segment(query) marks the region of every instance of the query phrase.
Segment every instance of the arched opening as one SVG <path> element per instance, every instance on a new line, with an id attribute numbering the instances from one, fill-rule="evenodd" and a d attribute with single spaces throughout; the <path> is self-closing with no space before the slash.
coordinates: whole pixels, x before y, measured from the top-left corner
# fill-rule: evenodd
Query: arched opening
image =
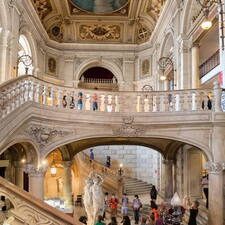
<path id="1" fill-rule="evenodd" d="M 29 191 L 29 175 L 26 171 L 26 165 L 33 164 L 37 164 L 37 162 L 38 158 L 34 148 L 30 143 L 24 142 L 20 142 L 22 143 L 17 143 L 7 148 L 0 156 L 0 176 L 11 182 L 20 188 L 26 191 Z"/>
<path id="2" fill-rule="evenodd" d="M 110 91 L 113 90 L 118 90 L 118 83 L 117 79 L 111 71 L 103 67 L 95 66 L 97 67 L 92 67 L 88 69 L 85 72 L 84 71 L 80 77 L 78 87 L 83 88 L 89 89 L 104 90 Z"/>
<path id="3" fill-rule="evenodd" d="M 177 192 L 181 200 L 186 196 L 199 199 L 205 205 L 201 184 L 202 173 L 205 172 L 205 162 L 208 161 L 206 154 L 197 147 L 178 141 L 159 138 L 144 138 L 122 137 L 116 137 L 112 138 L 95 138 L 85 139 L 68 144 L 59 149 L 53 151 L 46 157 L 53 158 L 55 153 L 59 154 L 57 159 L 56 154 L 54 160 L 49 161 L 49 175 L 46 179 L 51 176 L 50 171 L 51 166 L 55 164 L 57 168 L 57 175 L 53 175 L 55 184 L 61 187 L 63 195 L 58 195 L 57 188 L 54 187 L 54 195 L 52 191 L 50 200 L 54 200 L 54 196 L 63 200 L 68 201 L 68 195 L 64 196 L 66 188 L 65 185 L 70 185 L 70 191 L 71 202 L 75 201 L 79 205 L 78 196 L 83 195 L 85 179 L 92 170 L 102 175 L 105 181 L 103 185 L 103 190 L 110 193 L 114 192 L 121 197 L 122 192 L 126 191 L 130 197 L 135 193 L 140 191 L 136 188 L 131 188 L 135 192 L 131 192 L 121 183 L 117 183 L 126 179 L 125 183 L 135 179 L 146 183 L 147 190 L 146 193 L 149 193 L 151 184 L 155 185 L 161 195 L 163 200 L 170 201 L 174 193 Z M 64 161 L 71 161 L 69 173 Z M 71 173 L 72 180 L 69 184 L 66 178 Z M 94 153 L 94 159 L 91 159 L 90 154 L 91 148 Z M 61 177 L 62 184 L 57 184 L 57 180 Z M 107 166 L 108 157 L 110 157 L 110 166 Z M 60 159 L 62 163 L 51 163 Z M 51 182 L 46 180 L 45 182 L 52 186 Z M 144 189 L 139 190 L 143 190 L 139 193 L 141 197 Z"/>
<path id="4" fill-rule="evenodd" d="M 32 75 L 33 75 L 33 65 L 32 54 L 29 42 L 25 35 L 20 35 L 19 40 L 19 49 L 18 53 L 17 70 L 17 74 L 18 76 L 27 74 Z"/>

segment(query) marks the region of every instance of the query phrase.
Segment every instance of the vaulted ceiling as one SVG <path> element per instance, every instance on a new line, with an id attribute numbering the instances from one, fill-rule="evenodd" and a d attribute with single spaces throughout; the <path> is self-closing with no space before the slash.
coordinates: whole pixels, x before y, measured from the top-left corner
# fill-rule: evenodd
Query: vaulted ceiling
<path id="1" fill-rule="evenodd" d="M 80 43 L 142 43 L 148 41 L 153 31 L 158 19 L 163 6 L 166 0 L 31 0 L 40 19 L 50 38 L 58 42 L 73 43 L 73 42 Z"/>

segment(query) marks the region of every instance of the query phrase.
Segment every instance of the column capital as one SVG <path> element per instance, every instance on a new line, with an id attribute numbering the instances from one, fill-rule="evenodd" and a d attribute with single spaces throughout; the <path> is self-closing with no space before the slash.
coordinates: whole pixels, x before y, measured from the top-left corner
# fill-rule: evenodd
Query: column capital
<path id="1" fill-rule="evenodd" d="M 198 42 L 194 42 L 193 44 L 192 42 L 192 47 L 194 47 L 199 48 L 200 46 Z"/>
<path id="2" fill-rule="evenodd" d="M 41 177 L 44 176 L 47 170 L 47 167 L 42 167 L 44 166 L 40 167 L 36 167 L 35 165 L 27 164 L 24 169 L 24 171 L 30 175 L 31 176 Z"/>
<path id="3" fill-rule="evenodd" d="M 62 163 L 65 169 L 66 168 L 70 168 L 72 165 L 72 161 L 62 161 Z"/>
<path id="4" fill-rule="evenodd" d="M 173 160 L 163 159 L 162 162 L 163 164 L 170 165 L 168 164 L 173 164 L 175 162 Z"/>
<path id="5" fill-rule="evenodd" d="M 222 172 L 224 169 L 225 171 L 225 162 L 207 162 L 206 165 L 206 169 L 210 172 L 208 173 L 214 174 L 218 174 Z"/>
<path id="6" fill-rule="evenodd" d="M 13 161 L 13 163 L 14 167 L 19 168 L 25 168 L 25 164 L 20 161 Z"/>

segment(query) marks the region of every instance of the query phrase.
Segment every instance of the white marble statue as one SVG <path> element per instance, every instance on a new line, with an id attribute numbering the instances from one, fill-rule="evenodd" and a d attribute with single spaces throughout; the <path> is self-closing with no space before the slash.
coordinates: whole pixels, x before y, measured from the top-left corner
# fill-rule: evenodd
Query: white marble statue
<path id="1" fill-rule="evenodd" d="M 84 189 L 84 206 L 87 214 L 88 220 L 88 225 L 94 225 L 99 215 L 102 215 L 102 211 L 104 206 L 104 197 L 102 188 L 103 178 L 98 174 L 94 172 L 92 172 L 87 178 L 85 182 L 86 182 Z"/>

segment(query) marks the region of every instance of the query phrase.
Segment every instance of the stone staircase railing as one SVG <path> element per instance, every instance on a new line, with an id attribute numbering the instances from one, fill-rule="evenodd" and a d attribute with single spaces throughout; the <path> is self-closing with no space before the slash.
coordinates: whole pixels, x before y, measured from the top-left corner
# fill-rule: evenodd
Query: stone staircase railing
<path id="1" fill-rule="evenodd" d="M 81 223 L 73 218 L 67 215 L 48 205 L 42 201 L 36 198 L 30 194 L 24 191 L 13 184 L 4 179 L 5 178 L 0 177 L 0 196 L 4 196 L 10 203 L 10 209 L 7 209 L 7 214 L 10 218 L 8 219 L 15 221 L 11 224 L 24 224 L 35 225 L 39 224 L 69 225 L 75 224 L 80 225 Z"/>
<path id="2" fill-rule="evenodd" d="M 202 111 L 202 101 L 206 99 L 206 96 L 210 96 L 212 103 L 212 111 L 221 112 L 221 101 L 222 89 L 215 85 L 214 89 L 194 89 L 186 90 L 164 91 L 138 92 L 107 92 L 94 90 L 80 89 L 55 85 L 31 76 L 22 76 L 3 83 L 0 87 L 0 118 L 3 118 L 14 110 L 27 102 L 33 102 L 58 108 L 64 108 L 71 110 L 77 109 L 78 93 L 82 92 L 82 96 L 83 110 L 92 110 L 92 105 L 93 95 L 97 95 L 98 111 L 105 112 L 133 112 L 141 113 L 186 112 L 191 112 Z M 67 106 L 63 105 L 63 96 L 67 96 Z M 74 98 L 74 107 L 70 105 L 72 97 Z"/>
<path id="3" fill-rule="evenodd" d="M 82 168 L 84 174 L 84 171 L 87 175 L 88 174 L 93 171 L 98 173 L 104 178 L 103 187 L 106 191 L 111 192 L 115 192 L 119 197 L 122 193 L 122 189 L 123 185 L 122 184 L 122 180 L 120 176 L 119 178 L 117 171 L 106 167 L 102 164 L 99 162 L 95 160 L 94 159 L 90 165 L 90 160 L 88 155 L 82 152 L 80 152 L 80 153 L 76 155 L 76 159 L 79 164 L 80 168 Z"/>

